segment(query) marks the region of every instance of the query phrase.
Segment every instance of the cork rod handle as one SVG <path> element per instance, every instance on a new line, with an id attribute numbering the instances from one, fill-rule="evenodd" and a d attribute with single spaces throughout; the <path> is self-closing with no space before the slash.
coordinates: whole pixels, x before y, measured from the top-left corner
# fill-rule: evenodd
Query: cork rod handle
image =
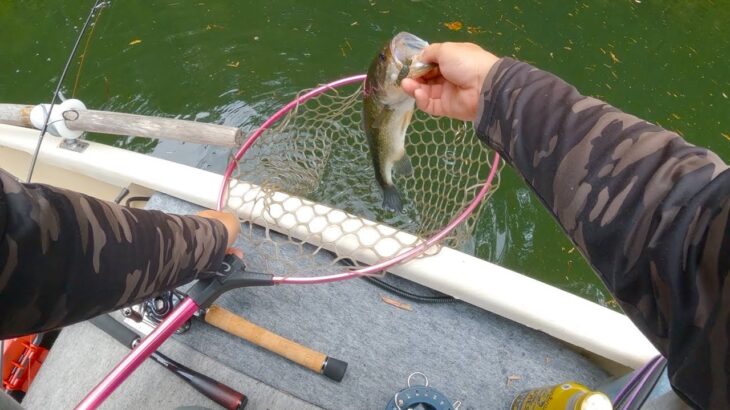
<path id="1" fill-rule="evenodd" d="M 206 322 L 218 328 L 286 358 L 317 373 L 321 373 L 333 380 L 340 381 L 344 375 L 347 366 L 345 362 L 329 357 L 323 353 L 319 352 L 276 334 L 241 317 L 225 309 L 218 305 L 214 304 L 208 310 L 205 317 Z"/>

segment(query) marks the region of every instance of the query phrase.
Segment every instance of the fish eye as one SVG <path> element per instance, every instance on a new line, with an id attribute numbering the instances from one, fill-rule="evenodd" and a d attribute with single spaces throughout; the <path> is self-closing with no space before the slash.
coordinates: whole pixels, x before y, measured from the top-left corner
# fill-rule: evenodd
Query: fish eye
<path id="1" fill-rule="evenodd" d="M 379 57 L 381 61 L 385 61 L 386 57 L 385 57 L 384 53 L 380 52 L 382 53 L 379 53 Z"/>

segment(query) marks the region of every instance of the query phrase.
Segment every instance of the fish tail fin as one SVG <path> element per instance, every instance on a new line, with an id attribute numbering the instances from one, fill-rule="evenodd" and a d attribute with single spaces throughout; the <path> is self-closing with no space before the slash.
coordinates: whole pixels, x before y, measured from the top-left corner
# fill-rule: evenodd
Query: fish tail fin
<path id="1" fill-rule="evenodd" d="M 391 185 L 388 185 L 383 188 L 383 208 L 400 213 L 403 208 L 401 195 L 395 186 Z"/>

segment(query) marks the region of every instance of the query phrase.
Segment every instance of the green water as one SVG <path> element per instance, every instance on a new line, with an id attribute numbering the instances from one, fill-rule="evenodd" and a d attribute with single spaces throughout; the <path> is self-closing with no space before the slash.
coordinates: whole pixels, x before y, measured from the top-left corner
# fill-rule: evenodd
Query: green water
<path id="1" fill-rule="evenodd" d="M 66 96 L 76 95 L 92 108 L 181 117 L 240 126 L 256 121 L 301 89 L 347 75 L 364 72 L 377 47 L 398 31 L 409 31 L 431 41 L 473 41 L 500 55 L 511 55 L 558 74 L 587 94 L 594 95 L 637 115 L 683 133 L 690 142 L 708 147 L 730 161 L 730 0 L 709 0 L 483 1 L 249 1 L 170 1 L 114 0 L 98 19 L 88 43 L 82 40 L 83 66 L 76 60 L 62 89 Z M 602 303 L 608 301 L 605 290 L 545 210 L 513 171 L 504 169 L 501 188 L 488 205 L 476 234 L 478 255 Z M 92 2 L 0 0 L 0 98 L 1 102 L 35 103 L 49 99 L 72 44 Z M 108 143 L 148 153 L 157 144 L 140 139 L 97 137 Z M 462 28 L 455 31 L 444 24 L 460 21 Z M 182 150 L 171 153 L 183 160 L 186 153 Z"/>

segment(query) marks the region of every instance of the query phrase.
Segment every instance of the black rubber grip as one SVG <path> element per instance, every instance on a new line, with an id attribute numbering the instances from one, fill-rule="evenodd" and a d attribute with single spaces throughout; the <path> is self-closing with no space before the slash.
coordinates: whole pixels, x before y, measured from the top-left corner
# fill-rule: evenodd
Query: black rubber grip
<path id="1" fill-rule="evenodd" d="M 90 320 L 94 325 L 108 334 L 127 347 L 132 348 L 135 341 L 140 338 L 140 336 L 107 314 L 103 314 Z"/>
<path id="2" fill-rule="evenodd" d="M 185 381 L 204 395 L 225 408 L 231 410 L 239 410 L 244 409 L 247 403 L 247 397 L 243 394 L 209 377 L 187 367 L 179 363 L 160 353 L 155 351 L 150 356 L 152 359 Z M 127 347 L 131 348 L 136 340 L 141 337 L 106 313 L 90 320 L 97 327 Z"/>
<path id="3" fill-rule="evenodd" d="M 247 396 L 222 383 L 183 365 L 158 352 L 153 352 L 150 357 L 182 379 L 204 395 L 225 408 L 231 410 L 239 410 L 244 409 L 247 403 Z"/>
<path id="4" fill-rule="evenodd" d="M 342 361 L 328 356 L 323 366 L 322 370 L 322 374 L 329 378 L 338 382 L 342 380 L 345 374 L 348 365 L 347 362 Z"/>

